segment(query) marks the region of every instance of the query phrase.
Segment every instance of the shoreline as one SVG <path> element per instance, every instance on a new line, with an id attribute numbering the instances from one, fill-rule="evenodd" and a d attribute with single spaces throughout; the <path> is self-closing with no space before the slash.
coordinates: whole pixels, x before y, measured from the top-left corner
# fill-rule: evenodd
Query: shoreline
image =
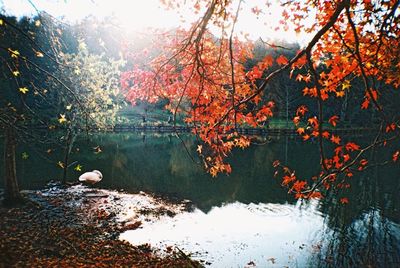
<path id="1" fill-rule="evenodd" d="M 173 246 L 162 252 L 158 251 L 148 244 L 134 246 L 125 241 L 119 240 L 119 234 L 125 231 L 140 228 L 143 221 L 154 221 L 162 217 L 169 217 L 188 210 L 190 205 L 184 202 L 178 202 L 174 203 L 142 192 L 138 194 L 129 194 L 77 185 L 70 187 L 63 187 L 59 185 L 50 185 L 46 189 L 38 191 L 24 191 L 24 195 L 28 202 L 22 206 L 11 208 L 0 206 L 0 267 L 74 267 L 78 266 L 87 267 L 119 267 L 123 266 L 136 267 L 202 267 L 201 263 L 190 259 L 190 255 Z"/>

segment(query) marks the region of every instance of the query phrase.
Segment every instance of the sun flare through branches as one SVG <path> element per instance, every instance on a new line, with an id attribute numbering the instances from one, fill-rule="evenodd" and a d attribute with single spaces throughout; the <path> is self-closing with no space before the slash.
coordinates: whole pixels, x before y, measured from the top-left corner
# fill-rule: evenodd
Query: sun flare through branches
<path id="1" fill-rule="evenodd" d="M 282 13 L 279 28 L 285 29 L 294 28 L 297 33 L 311 36 L 308 42 L 289 54 L 282 53 L 286 48 L 277 42 L 273 43 L 262 41 L 263 46 L 268 47 L 270 52 L 257 58 L 254 43 L 240 37 L 235 28 L 242 18 L 242 1 L 193 1 L 194 15 L 199 19 L 188 29 L 177 29 L 161 35 L 152 48 L 146 48 L 153 55 L 145 62 L 134 64 L 132 69 L 122 74 L 121 84 L 128 100 L 133 103 L 138 99 L 153 102 L 162 99 L 168 100 L 167 108 L 175 114 L 184 114 L 186 123 L 193 127 L 193 131 L 201 141 L 198 152 L 206 169 L 214 176 L 221 172 L 229 173 L 232 168 L 224 161 L 234 147 L 245 148 L 251 144 L 251 137 L 240 134 L 239 127 L 263 128 L 274 113 L 274 99 L 269 97 L 268 86 L 284 74 L 301 84 L 304 101 L 293 115 L 294 127 L 304 141 L 315 142 L 320 151 L 321 169 L 313 178 L 299 180 L 290 169 L 279 162 L 274 164 L 283 178 L 282 184 L 299 197 L 321 197 L 320 190 L 332 187 L 346 188 L 354 172 L 365 169 L 369 164 L 364 153 L 398 138 L 398 116 L 382 99 L 400 86 L 399 41 L 399 1 L 285 1 L 281 3 Z M 347 137 L 341 137 L 335 130 L 341 122 L 341 115 L 325 108 L 327 104 L 347 102 L 354 92 L 363 97 L 355 103 L 360 109 L 376 113 L 378 120 L 370 128 L 376 128 L 376 136 L 362 146 Z M 251 10 L 254 16 L 267 11 L 269 2 L 262 6 L 255 5 Z M 179 1 L 162 1 L 171 9 L 179 8 Z M 308 17 L 312 14 L 316 20 L 311 23 Z M 309 105 L 316 107 L 309 110 Z"/>

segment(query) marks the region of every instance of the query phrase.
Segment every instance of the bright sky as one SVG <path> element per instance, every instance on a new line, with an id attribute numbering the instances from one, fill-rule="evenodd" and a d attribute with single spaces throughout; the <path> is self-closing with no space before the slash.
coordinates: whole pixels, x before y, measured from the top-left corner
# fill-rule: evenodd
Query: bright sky
<path id="1" fill-rule="evenodd" d="M 186 25 L 196 17 L 186 9 L 179 15 L 173 11 L 166 11 L 161 5 L 158 0 L 31 0 L 37 9 L 46 11 L 56 17 L 62 17 L 66 20 L 74 22 L 79 20 L 89 15 L 94 15 L 100 18 L 113 15 L 119 20 L 122 26 L 130 30 L 143 31 L 146 27 L 159 28 L 168 28 L 180 25 Z M 249 38 L 256 39 L 261 37 L 265 40 L 278 39 L 285 39 L 289 41 L 297 41 L 302 43 L 306 37 L 297 35 L 292 32 L 276 32 L 273 30 L 279 23 L 281 11 L 278 5 L 274 4 L 269 7 L 263 6 L 258 7 L 263 11 L 258 18 L 249 10 L 263 1 L 251 0 L 242 2 L 243 11 L 239 17 L 239 21 L 236 27 L 238 33 L 241 31 L 249 34 Z M 12 14 L 17 16 L 37 14 L 36 10 L 28 0 L 0 0 L 0 5 L 8 14 Z M 182 18 L 186 21 L 184 24 Z"/>

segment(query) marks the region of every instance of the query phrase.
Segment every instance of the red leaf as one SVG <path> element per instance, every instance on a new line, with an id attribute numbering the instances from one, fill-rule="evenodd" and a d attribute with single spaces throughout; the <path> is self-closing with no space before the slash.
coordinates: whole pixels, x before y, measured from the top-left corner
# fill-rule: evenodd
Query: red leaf
<path id="1" fill-rule="evenodd" d="M 284 186 L 286 186 L 290 183 L 296 180 L 296 177 L 293 172 L 290 176 L 286 175 L 283 178 L 282 185 Z"/>
<path id="2" fill-rule="evenodd" d="M 254 7 L 251 9 L 252 13 L 253 13 L 258 16 L 261 12 L 261 11 L 257 6 L 255 7 Z"/>
<path id="3" fill-rule="evenodd" d="M 375 90 L 371 90 L 373 100 L 377 100 L 378 98 L 378 92 Z"/>
<path id="4" fill-rule="evenodd" d="M 340 146 L 336 147 L 334 151 L 336 152 L 334 153 L 338 155 L 341 151 L 342 153 L 343 146 Z"/>
<path id="5" fill-rule="evenodd" d="M 296 132 L 300 135 L 304 134 L 305 133 L 305 129 L 301 127 L 297 129 Z"/>
<path id="6" fill-rule="evenodd" d="M 352 142 L 348 142 L 350 143 L 347 143 L 345 147 L 347 151 L 356 151 L 360 150 L 360 146 Z"/>
<path id="7" fill-rule="evenodd" d="M 369 102 L 370 102 L 368 98 L 366 98 L 362 104 L 361 107 L 363 109 L 367 109 L 369 106 Z"/>
<path id="8" fill-rule="evenodd" d="M 386 132 L 390 132 L 395 130 L 396 128 L 396 127 L 395 123 L 392 123 L 386 126 Z"/>
<path id="9" fill-rule="evenodd" d="M 319 124 L 318 120 L 315 116 L 310 118 L 309 117 L 308 121 L 312 127 L 313 126 L 315 128 L 317 128 Z"/>
<path id="10" fill-rule="evenodd" d="M 340 140 L 341 140 L 339 136 L 336 136 L 332 134 L 331 139 L 330 139 L 333 143 L 338 144 L 340 144 Z"/>
<path id="11" fill-rule="evenodd" d="M 296 181 L 293 185 L 292 189 L 296 192 L 300 192 L 306 187 L 307 183 L 306 181 Z"/>
<path id="12" fill-rule="evenodd" d="M 296 113 L 297 116 L 304 116 L 304 115 L 308 110 L 308 108 L 304 105 L 302 105 L 298 107 Z"/>
<path id="13" fill-rule="evenodd" d="M 280 161 L 279 160 L 275 160 L 273 163 L 273 167 L 275 168 L 279 166 L 280 165 Z"/>
<path id="14" fill-rule="evenodd" d="M 307 134 L 303 136 L 303 140 L 305 141 L 309 139 L 310 137 L 311 136 Z"/>
<path id="15" fill-rule="evenodd" d="M 288 63 L 288 59 L 283 55 L 280 55 L 276 60 L 276 62 L 280 65 L 284 65 Z"/>
<path id="16" fill-rule="evenodd" d="M 293 118 L 293 123 L 296 125 L 298 125 L 300 121 L 300 117 L 298 116 L 297 116 Z"/>
<path id="17" fill-rule="evenodd" d="M 326 139 L 329 139 L 330 135 L 331 134 L 327 131 L 325 131 L 322 133 L 322 137 Z"/>
<path id="18" fill-rule="evenodd" d="M 348 198 L 344 197 L 345 198 L 341 198 L 340 201 L 342 204 L 348 204 L 349 202 Z"/>
<path id="19" fill-rule="evenodd" d="M 335 127 L 337 124 L 338 119 L 339 121 L 339 116 L 335 115 L 331 117 L 328 121 L 331 125 Z"/>
<path id="20" fill-rule="evenodd" d="M 319 199 L 323 197 L 321 193 L 319 192 L 312 192 L 308 197 L 308 198 L 312 198 Z"/>
<path id="21" fill-rule="evenodd" d="M 393 157 L 393 162 L 396 162 L 398 160 L 400 153 L 399 151 L 397 151 L 393 154 L 392 159 Z"/>

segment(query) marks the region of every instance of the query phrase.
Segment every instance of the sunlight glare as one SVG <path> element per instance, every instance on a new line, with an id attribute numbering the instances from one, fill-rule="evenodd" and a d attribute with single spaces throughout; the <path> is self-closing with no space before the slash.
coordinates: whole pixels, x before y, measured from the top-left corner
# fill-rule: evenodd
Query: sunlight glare
<path id="1" fill-rule="evenodd" d="M 27 0 L 0 0 L 1 6 L 5 10 L 10 14 L 17 16 L 32 15 L 36 14 L 35 7 L 39 10 L 43 10 L 56 17 L 72 22 L 77 22 L 88 16 L 95 16 L 101 19 L 112 17 L 116 19 L 120 26 L 128 31 L 144 32 L 148 28 L 161 28 L 165 29 L 172 28 L 179 26 L 187 28 L 197 19 L 199 15 L 194 15 L 190 7 L 191 1 L 184 2 L 181 6 L 181 10 L 166 10 L 159 0 L 132 0 L 128 1 L 124 0 L 69 0 L 65 1 L 57 0 L 31 1 L 35 6 L 34 8 Z M 245 36 L 250 39 L 255 40 L 261 37 L 264 40 L 285 40 L 291 42 L 296 42 L 304 43 L 308 36 L 296 34 L 291 28 L 287 31 L 280 30 L 276 31 L 281 19 L 282 8 L 277 1 L 271 1 L 268 5 L 259 1 L 246 1 L 242 3 L 241 10 L 235 32 L 240 36 Z M 260 13 L 257 15 L 250 11 L 256 7 L 260 9 Z M 237 5 L 235 3 L 231 6 L 235 9 Z M 219 35 L 219 31 L 214 33 Z"/>

